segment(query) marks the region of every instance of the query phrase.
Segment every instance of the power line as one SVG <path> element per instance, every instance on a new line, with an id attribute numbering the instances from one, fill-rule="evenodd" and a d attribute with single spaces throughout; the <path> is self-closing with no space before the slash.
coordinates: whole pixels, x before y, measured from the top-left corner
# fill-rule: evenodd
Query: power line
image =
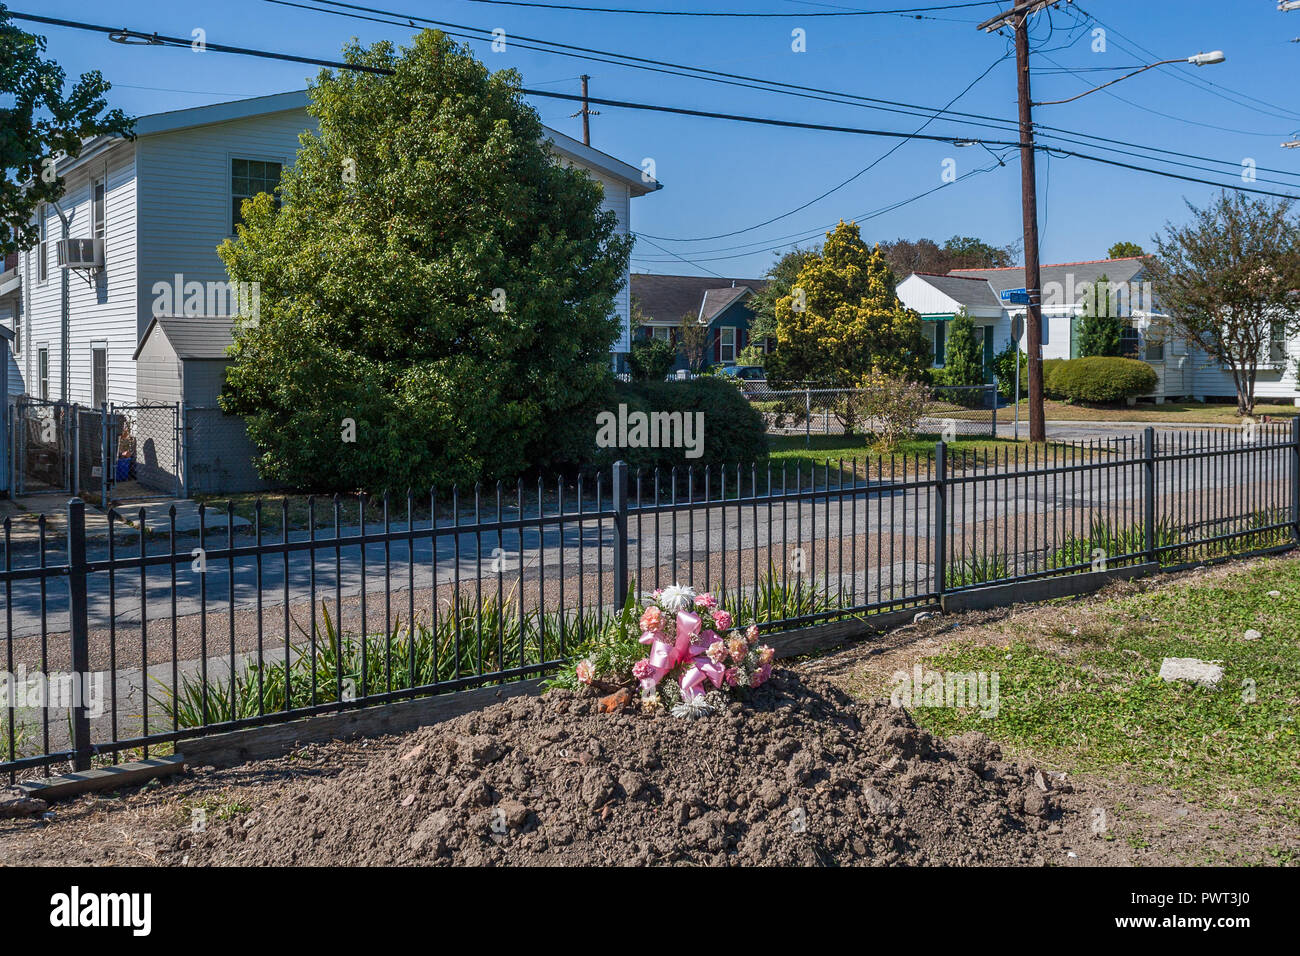
<path id="1" fill-rule="evenodd" d="M 533 2 L 529 0 L 468 0 L 475 3 L 542 9 L 547 10 L 669 17 L 724 18 L 763 18 L 772 19 L 783 18 L 901 16 L 958 10 L 986 6 L 989 0 L 977 0 L 973 2 L 951 3 L 942 5 L 876 10 L 845 9 L 834 11 L 802 12 L 751 12 L 644 10 Z"/>
<path id="2" fill-rule="evenodd" d="M 540 51 L 672 75 L 809 99 L 929 119 L 937 111 L 932 107 L 755 77 L 567 44 L 540 38 L 516 36 L 511 41 L 526 49 L 540 50 L 517 42 L 522 40 L 560 48 Z M 347 9 L 331 10 L 286 0 L 264 0 L 279 5 L 399 26 L 413 26 L 415 21 L 484 34 L 490 33 L 486 29 L 334 0 L 315 0 L 322 4 Z M 1097 135 L 1036 123 L 1035 128 L 1046 138 L 1073 142 L 1082 137 L 1097 143 L 1115 144 L 1122 148 L 1099 147 L 1108 152 L 1135 155 L 1127 147 L 1227 166 L 1236 167 L 1239 163 L 1138 144 Z M 947 109 L 942 111 L 946 122 L 955 122 L 948 117 L 959 117 L 969 124 L 1018 135 L 1018 121 L 983 114 Z M 400 23 L 352 13 L 346 10 L 362 11 L 405 20 Z M 1261 171 L 1287 176 L 1300 175 L 1290 170 L 1260 167 Z M 452 34 L 485 43 L 487 37 Z M 624 63 L 606 58 L 615 57 L 631 61 Z M 1271 133 L 1251 135 L 1278 136 Z M 1168 161 L 1173 165 L 1190 165 Z"/>
<path id="3" fill-rule="evenodd" d="M 843 133 L 879 137 L 913 139 L 950 143 L 959 138 L 994 146 L 1022 146 L 1019 142 L 974 139 L 949 135 L 922 134 L 806 122 L 591 97 L 587 102 L 609 107 L 723 120 L 776 127 Z M 1057 147 L 1050 147 L 1059 155 L 1168 178 L 1242 192 L 1296 200 L 1300 196 L 1232 184 L 1226 184 L 1123 162 Z M 18 19 L 147 40 L 158 45 L 189 48 L 192 41 L 188 39 L 59 19 L 11 11 L 9 16 Z M 206 50 L 276 59 L 381 75 L 391 75 L 393 71 L 383 68 L 212 43 L 206 43 Z M 520 87 L 520 92 L 539 97 L 581 102 L 582 96 Z"/>

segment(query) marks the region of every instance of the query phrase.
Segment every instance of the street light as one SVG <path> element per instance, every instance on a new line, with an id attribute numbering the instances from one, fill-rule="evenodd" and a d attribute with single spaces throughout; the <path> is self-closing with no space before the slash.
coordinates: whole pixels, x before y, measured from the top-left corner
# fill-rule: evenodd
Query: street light
<path id="1" fill-rule="evenodd" d="M 1035 106 L 1066 104 L 1157 67 L 1171 64 L 1186 63 L 1197 66 L 1212 65 L 1222 63 L 1227 59 L 1224 53 L 1218 50 L 1207 53 L 1199 53 L 1189 57 L 1163 60 L 1142 67 L 1116 79 L 1083 92 L 1070 98 L 1054 101 L 1034 102 Z M 1294 0 L 1297 6 L 1300 10 L 1300 0 Z"/>
<path id="2" fill-rule="evenodd" d="M 1300 148 L 1300 138 L 1299 138 L 1284 142 L 1281 144 L 1283 148 L 1290 149 L 1295 149 Z M 1300 137 L 1300 132 L 1294 134 L 1294 136 Z"/>

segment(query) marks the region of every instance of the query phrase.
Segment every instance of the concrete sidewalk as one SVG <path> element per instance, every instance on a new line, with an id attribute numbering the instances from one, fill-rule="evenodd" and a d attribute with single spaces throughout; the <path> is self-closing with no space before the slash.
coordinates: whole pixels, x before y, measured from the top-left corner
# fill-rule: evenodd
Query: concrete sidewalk
<path id="1" fill-rule="evenodd" d="M 113 530 L 116 544 L 138 541 L 142 509 L 144 513 L 143 526 L 148 537 L 167 537 L 171 527 L 170 510 L 175 509 L 175 528 L 178 535 L 196 535 L 200 530 L 221 531 L 232 525 L 237 529 L 249 526 L 250 522 L 237 515 L 230 519 L 223 510 L 207 508 L 201 518 L 198 503 L 190 499 L 159 498 L 134 502 L 119 503 L 111 506 L 114 513 Z M 45 539 L 48 544 L 67 541 L 69 495 L 58 493 L 27 496 L 0 503 L 5 508 L 0 517 L 10 519 L 10 546 L 16 551 L 39 548 L 41 516 L 44 515 Z M 103 510 L 86 502 L 85 509 L 86 537 L 89 542 L 106 543 L 109 536 L 109 518 Z"/>

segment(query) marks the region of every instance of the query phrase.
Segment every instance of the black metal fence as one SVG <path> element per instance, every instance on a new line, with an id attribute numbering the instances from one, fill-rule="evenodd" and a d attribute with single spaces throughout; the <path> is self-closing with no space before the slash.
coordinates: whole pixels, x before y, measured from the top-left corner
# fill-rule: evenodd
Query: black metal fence
<path id="1" fill-rule="evenodd" d="M 741 383 L 742 393 L 763 417 L 770 435 L 804 436 L 806 445 L 811 445 L 812 437 L 818 435 L 866 434 L 872 431 L 873 422 L 861 405 L 866 389 L 819 388 L 815 387 L 772 389 L 763 382 Z M 933 386 L 928 389 L 929 397 L 923 406 L 917 428 L 920 433 L 944 437 L 949 441 L 962 437 L 997 437 L 997 400 L 996 385 L 982 386 Z"/>
<path id="2" fill-rule="evenodd" d="M 1129 439 L 956 453 L 941 441 L 931 451 L 849 462 L 793 463 L 629 473 L 623 464 L 591 477 L 399 498 L 284 499 L 241 512 L 230 504 L 216 531 L 205 513 L 90 512 L 79 500 L 69 503 L 66 528 L 43 518 L 29 527 L 5 520 L 3 560 L 5 699 L 0 701 L 0 770 L 12 776 L 156 754 L 187 737 L 539 675 L 553 669 L 602 626 L 627 593 L 681 581 L 714 590 L 738 620 L 773 630 L 932 604 L 948 592 L 1149 562 L 1170 568 L 1294 547 L 1300 535 L 1300 421 L 1289 426 L 1140 433 Z"/>

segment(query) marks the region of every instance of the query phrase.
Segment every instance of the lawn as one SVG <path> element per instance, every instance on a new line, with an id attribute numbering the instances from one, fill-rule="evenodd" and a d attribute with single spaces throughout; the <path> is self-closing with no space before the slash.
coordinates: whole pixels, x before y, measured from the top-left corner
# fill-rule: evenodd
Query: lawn
<path id="1" fill-rule="evenodd" d="M 1111 600 L 1071 602 L 1048 624 L 1042 619 L 1009 620 L 998 634 L 954 643 L 937 656 L 925 658 L 923 667 L 945 672 L 997 672 L 1000 702 L 997 716 L 986 720 L 973 710 L 916 708 L 917 722 L 945 736 L 975 729 L 1047 763 L 1076 771 L 1115 774 L 1140 782 L 1174 787 L 1211 805 L 1233 806 L 1244 793 L 1292 819 L 1300 819 L 1300 645 L 1294 623 L 1300 619 L 1300 561 L 1279 558 L 1232 571 L 1204 584 L 1188 583 Z M 1158 675 L 1164 657 L 1188 657 L 1221 663 L 1225 675 L 1216 690 L 1161 679 Z"/>
<path id="2" fill-rule="evenodd" d="M 1190 402 L 1184 403 L 1167 402 L 1163 405 L 1141 404 L 1134 406 L 1084 406 L 1049 400 L 1045 402 L 1045 418 L 1050 421 L 1146 422 L 1176 424 L 1236 424 L 1240 422 L 1235 404 Z M 1300 408 L 1292 404 L 1277 404 L 1261 403 L 1256 405 L 1254 417 L 1258 420 L 1264 416 L 1276 418 L 1292 418 L 1300 414 Z M 1005 423 L 1013 421 L 1015 410 L 1010 404 L 998 410 L 998 422 Z M 1028 400 L 1022 400 L 1020 414 L 1022 424 L 1028 420 Z"/>
<path id="3" fill-rule="evenodd" d="M 820 470 L 828 462 L 843 462 L 846 479 L 855 468 L 861 474 L 865 468 L 888 470 L 891 462 L 897 464 L 905 455 L 910 459 L 933 459 L 936 444 L 940 439 L 940 435 L 919 435 L 901 443 L 893 453 L 878 451 L 869 444 L 866 437 L 841 435 L 783 436 L 768 435 L 769 455 L 774 470 L 779 470 L 783 464 L 791 471 L 797 466 L 806 470 L 815 464 Z M 1009 439 L 959 438 L 947 444 L 949 462 L 956 465 L 965 457 L 983 461 L 986 456 L 990 463 L 998 456 L 1005 458 L 1018 452 L 1022 457 L 1027 454 L 1050 455 L 1055 449 L 1081 457 L 1087 453 L 1073 445 L 1057 443 L 1037 444 Z"/>

